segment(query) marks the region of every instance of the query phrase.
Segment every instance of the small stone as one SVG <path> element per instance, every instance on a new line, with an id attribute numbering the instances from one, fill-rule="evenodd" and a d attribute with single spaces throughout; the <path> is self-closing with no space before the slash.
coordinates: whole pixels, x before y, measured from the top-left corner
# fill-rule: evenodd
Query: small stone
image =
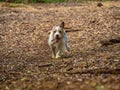
<path id="1" fill-rule="evenodd" d="M 71 84 L 71 82 L 69 81 L 65 82 L 68 84 Z"/>

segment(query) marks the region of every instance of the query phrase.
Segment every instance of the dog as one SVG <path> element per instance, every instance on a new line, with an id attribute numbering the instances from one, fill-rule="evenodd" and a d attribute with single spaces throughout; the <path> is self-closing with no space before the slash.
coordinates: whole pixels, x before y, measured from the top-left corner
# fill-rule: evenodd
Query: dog
<path id="1" fill-rule="evenodd" d="M 61 22 L 61 24 L 57 26 L 54 26 L 51 31 L 50 34 L 48 41 L 48 44 L 52 52 L 52 58 L 61 58 L 62 55 L 65 50 L 69 51 L 70 47 L 69 49 L 68 43 L 68 39 L 67 34 L 64 29 L 64 24 L 65 26 L 64 22 Z"/>

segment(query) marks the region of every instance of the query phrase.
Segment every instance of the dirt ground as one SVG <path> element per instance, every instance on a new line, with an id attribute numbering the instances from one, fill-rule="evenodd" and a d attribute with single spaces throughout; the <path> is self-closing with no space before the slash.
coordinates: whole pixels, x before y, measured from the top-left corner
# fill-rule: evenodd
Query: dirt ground
<path id="1" fill-rule="evenodd" d="M 97 7 L 97 2 L 83 3 L 79 3 L 46 4 L 42 4 L 22 5 L 24 4 L 17 5 L 5 3 L 0 3 L 0 90 L 119 90 L 120 88 L 120 42 L 118 39 L 120 39 L 120 2 L 118 1 L 116 2 L 104 2 L 102 7 Z M 65 27 L 70 28 L 66 30 L 69 37 L 69 43 L 71 48 L 71 52 L 65 53 L 64 57 L 60 59 L 52 59 L 50 50 L 47 43 L 48 39 L 48 33 L 54 25 L 58 24 L 62 21 L 66 22 L 65 23 Z M 118 40 L 118 42 L 113 41 Z"/>

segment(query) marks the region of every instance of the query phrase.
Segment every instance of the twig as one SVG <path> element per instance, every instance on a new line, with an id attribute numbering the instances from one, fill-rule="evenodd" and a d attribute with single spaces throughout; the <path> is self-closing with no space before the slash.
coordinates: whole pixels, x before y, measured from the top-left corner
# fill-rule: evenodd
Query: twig
<path id="1" fill-rule="evenodd" d="M 68 74 L 120 74 L 120 69 L 119 68 L 115 69 L 103 68 L 97 68 L 99 69 L 94 69 L 90 70 L 92 69 L 88 70 L 79 71 L 81 70 L 76 70 L 72 71 L 74 70 L 66 72 Z"/>
<path id="2" fill-rule="evenodd" d="M 39 67 L 47 67 L 52 66 L 54 65 L 50 63 L 46 63 L 48 64 L 39 65 Z"/>
<path id="3" fill-rule="evenodd" d="M 117 39 L 112 39 L 104 41 L 100 41 L 100 43 L 104 46 L 112 45 L 118 43 L 120 43 L 120 38 L 115 38 Z"/>
<path id="4" fill-rule="evenodd" d="M 66 30 L 66 32 L 73 32 L 82 31 L 80 30 L 76 30 L 70 29 L 72 30 Z"/>

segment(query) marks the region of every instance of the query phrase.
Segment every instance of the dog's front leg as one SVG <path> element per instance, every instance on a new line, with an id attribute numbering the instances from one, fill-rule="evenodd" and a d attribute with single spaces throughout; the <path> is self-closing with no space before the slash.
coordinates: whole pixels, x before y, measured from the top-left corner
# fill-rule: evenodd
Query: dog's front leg
<path id="1" fill-rule="evenodd" d="M 52 58 L 55 58 L 55 47 L 51 47 L 52 53 Z"/>
<path id="2" fill-rule="evenodd" d="M 59 50 L 56 54 L 56 58 L 61 58 L 61 51 Z"/>
<path id="3" fill-rule="evenodd" d="M 57 53 L 56 54 L 56 58 L 61 58 L 62 53 L 62 49 L 59 49 Z"/>

